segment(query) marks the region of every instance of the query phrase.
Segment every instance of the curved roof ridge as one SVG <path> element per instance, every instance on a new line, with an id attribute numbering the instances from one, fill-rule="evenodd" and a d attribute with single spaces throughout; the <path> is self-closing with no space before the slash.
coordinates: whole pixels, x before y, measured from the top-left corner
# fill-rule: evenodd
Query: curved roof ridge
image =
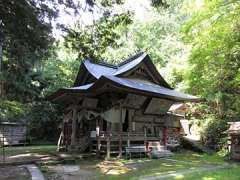
<path id="1" fill-rule="evenodd" d="M 97 64 L 92 62 L 88 59 L 87 59 L 83 61 L 84 66 L 85 66 L 89 73 L 93 75 L 94 77 L 98 79 L 103 75 L 108 75 L 113 74 L 116 70 L 117 69 L 108 66 Z"/>
<path id="2" fill-rule="evenodd" d="M 114 74 L 115 75 L 119 75 L 128 71 L 132 69 L 142 62 L 147 55 L 147 54 L 143 52 L 138 54 L 132 58 L 127 62 L 125 64 L 121 64 L 121 66 L 119 66 L 117 70 Z"/>
<path id="3" fill-rule="evenodd" d="M 116 66 L 120 67 L 128 63 L 129 63 L 139 57 L 143 54 L 145 53 L 142 51 L 141 51 L 136 54 L 131 56 L 122 62 L 121 62 Z"/>

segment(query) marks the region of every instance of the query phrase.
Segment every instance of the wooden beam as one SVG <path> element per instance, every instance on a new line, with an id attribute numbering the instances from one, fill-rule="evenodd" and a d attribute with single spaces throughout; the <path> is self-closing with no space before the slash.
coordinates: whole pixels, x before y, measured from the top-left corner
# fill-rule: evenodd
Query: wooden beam
<path id="1" fill-rule="evenodd" d="M 107 147 L 106 151 L 107 149 L 106 155 L 106 159 L 110 159 L 110 153 L 111 149 L 110 140 L 111 129 L 111 125 L 110 122 L 107 122 Z"/>
<path id="2" fill-rule="evenodd" d="M 148 128 L 144 127 L 144 144 L 147 149 L 147 129 Z"/>
<path id="3" fill-rule="evenodd" d="M 122 103 L 120 103 L 120 119 L 119 126 L 120 124 L 119 129 L 119 153 L 118 158 L 121 158 L 122 156 L 122 127 L 123 129 L 122 122 L 122 116 L 123 118 L 122 113 L 122 109 L 123 111 L 122 107 Z"/>
<path id="4" fill-rule="evenodd" d="M 72 127 L 71 142 L 71 149 L 74 149 L 76 144 L 76 133 L 77 119 L 77 106 L 75 105 L 72 109 L 73 113 L 72 118 Z"/>
<path id="5" fill-rule="evenodd" d="M 127 138 L 127 146 L 130 147 L 130 137 L 128 136 L 130 136 L 128 131 Z"/>
<path id="6" fill-rule="evenodd" d="M 128 131 L 131 132 L 132 132 L 132 124 L 133 114 L 134 110 L 133 109 L 129 109 L 128 112 L 128 121 L 129 119 L 128 127 Z"/>
<path id="7" fill-rule="evenodd" d="M 99 157 L 100 157 L 100 149 L 101 143 L 100 145 L 101 141 L 100 143 L 100 136 L 99 138 L 100 133 L 99 120 L 100 119 L 96 119 L 96 137 L 97 143 L 96 152 L 96 156 Z"/>

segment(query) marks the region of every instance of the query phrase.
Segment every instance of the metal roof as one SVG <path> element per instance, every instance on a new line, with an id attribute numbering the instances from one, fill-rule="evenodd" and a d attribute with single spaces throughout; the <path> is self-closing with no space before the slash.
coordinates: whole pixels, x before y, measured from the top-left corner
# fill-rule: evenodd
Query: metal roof
<path id="1" fill-rule="evenodd" d="M 125 78 L 121 78 L 113 76 L 101 76 L 101 78 L 96 81 L 96 82 L 81 86 L 70 88 L 61 89 L 61 94 L 73 92 L 77 92 L 86 93 L 90 91 L 97 91 L 97 89 L 102 87 L 103 85 L 107 83 L 116 87 L 120 86 L 125 88 L 134 90 L 136 92 L 143 92 L 148 93 L 149 97 L 152 93 L 152 95 L 164 97 L 177 101 L 196 101 L 200 100 L 198 97 L 187 94 L 182 93 L 177 91 L 160 86 L 151 82 L 144 81 L 142 80 Z"/>
<path id="2" fill-rule="evenodd" d="M 86 60 L 83 62 L 89 73 L 91 73 L 94 77 L 98 79 L 103 75 L 111 75 L 116 72 L 116 68 L 115 70 L 114 68 L 103 65 L 92 63 L 91 61 L 87 60 Z"/>
<path id="3" fill-rule="evenodd" d="M 90 60 L 87 59 L 83 61 L 84 64 L 87 69 L 95 78 L 99 79 L 101 76 L 106 75 L 118 75 L 128 71 L 133 68 L 137 66 L 147 55 L 147 54 L 142 52 L 125 61 L 124 62 L 117 65 L 104 63 L 102 62 L 98 63 L 94 63 Z"/>
<path id="4" fill-rule="evenodd" d="M 154 96 L 166 98 L 171 99 L 177 101 L 197 101 L 201 100 L 198 97 L 186 94 L 173 90 L 168 84 L 162 77 L 159 73 L 149 57 L 146 53 L 141 52 L 131 57 L 125 61 L 117 65 L 105 63 L 104 62 L 98 63 L 94 63 L 90 60 L 84 60 L 83 64 L 87 70 L 92 76 L 96 78 L 95 82 L 89 84 L 85 84 L 83 80 L 80 84 L 84 84 L 85 85 L 83 85 L 70 88 L 63 88 L 54 93 L 48 97 L 49 101 L 59 97 L 64 94 L 75 92 L 87 93 L 91 91 L 93 93 L 99 88 L 103 86 L 106 82 L 115 86 L 116 87 L 122 86 L 126 90 L 130 90 L 139 93 L 143 92 L 148 96 Z M 124 73 L 129 71 L 133 69 L 142 63 L 143 61 L 145 64 L 157 79 L 156 83 L 151 82 L 138 79 L 132 79 L 124 77 L 123 76 Z M 81 65 L 80 72 L 83 67 Z M 85 73 L 87 71 L 82 71 Z M 83 75 L 81 73 L 81 78 Z"/>
<path id="5" fill-rule="evenodd" d="M 187 94 L 182 93 L 171 89 L 166 88 L 162 86 L 149 82 L 142 81 L 140 80 L 124 78 L 121 78 L 113 76 L 107 76 L 108 79 L 110 79 L 115 82 L 124 86 L 138 90 L 152 93 L 164 95 L 168 96 L 170 98 L 178 99 L 182 101 L 187 100 L 199 100 L 199 98 L 198 97 Z"/>
<path id="6" fill-rule="evenodd" d="M 147 54 L 146 53 L 142 53 L 142 54 L 139 55 L 141 56 L 138 56 L 133 60 L 125 64 L 119 66 L 117 70 L 113 75 L 115 76 L 123 73 L 126 72 L 135 67 L 140 63 L 143 61 Z"/>

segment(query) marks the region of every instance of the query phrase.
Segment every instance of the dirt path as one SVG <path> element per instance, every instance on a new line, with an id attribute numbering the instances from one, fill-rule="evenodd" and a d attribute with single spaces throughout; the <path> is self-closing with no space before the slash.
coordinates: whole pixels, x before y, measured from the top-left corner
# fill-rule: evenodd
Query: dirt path
<path id="1" fill-rule="evenodd" d="M 48 172 L 44 175 L 47 177 L 47 180 L 90 180 L 97 179 L 95 172 L 89 170 L 81 169 L 80 166 L 76 165 L 59 165 L 55 166 L 48 166 L 47 169 Z"/>
<path id="2" fill-rule="evenodd" d="M 15 155 L 5 156 L 5 163 L 10 164 L 27 164 L 32 163 L 38 161 L 56 161 L 57 159 L 58 158 L 48 154 L 30 153 L 23 153 L 25 154 L 21 154 Z M 3 156 L 0 155 L 0 165 L 3 164 L 4 164 L 3 161 Z"/>

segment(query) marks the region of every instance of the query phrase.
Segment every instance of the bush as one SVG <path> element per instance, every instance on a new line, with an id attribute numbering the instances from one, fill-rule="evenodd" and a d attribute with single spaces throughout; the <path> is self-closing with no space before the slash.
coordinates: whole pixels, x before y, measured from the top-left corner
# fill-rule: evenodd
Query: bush
<path id="1" fill-rule="evenodd" d="M 51 104 L 47 102 L 40 102 L 31 105 L 30 110 L 28 114 L 29 134 L 34 143 L 34 141 L 48 141 L 57 142 L 58 137 L 60 133 L 60 128 L 59 126 L 61 122 L 61 117 L 62 112 L 58 106 Z"/>
<path id="2" fill-rule="evenodd" d="M 228 127 L 227 124 L 227 120 L 219 118 L 212 114 L 207 114 L 209 115 L 206 115 L 204 120 L 202 124 L 201 136 L 203 141 L 206 146 L 215 149 L 219 149 L 223 147 L 226 142 L 226 134 L 224 134 L 224 131 L 226 131 Z"/>

